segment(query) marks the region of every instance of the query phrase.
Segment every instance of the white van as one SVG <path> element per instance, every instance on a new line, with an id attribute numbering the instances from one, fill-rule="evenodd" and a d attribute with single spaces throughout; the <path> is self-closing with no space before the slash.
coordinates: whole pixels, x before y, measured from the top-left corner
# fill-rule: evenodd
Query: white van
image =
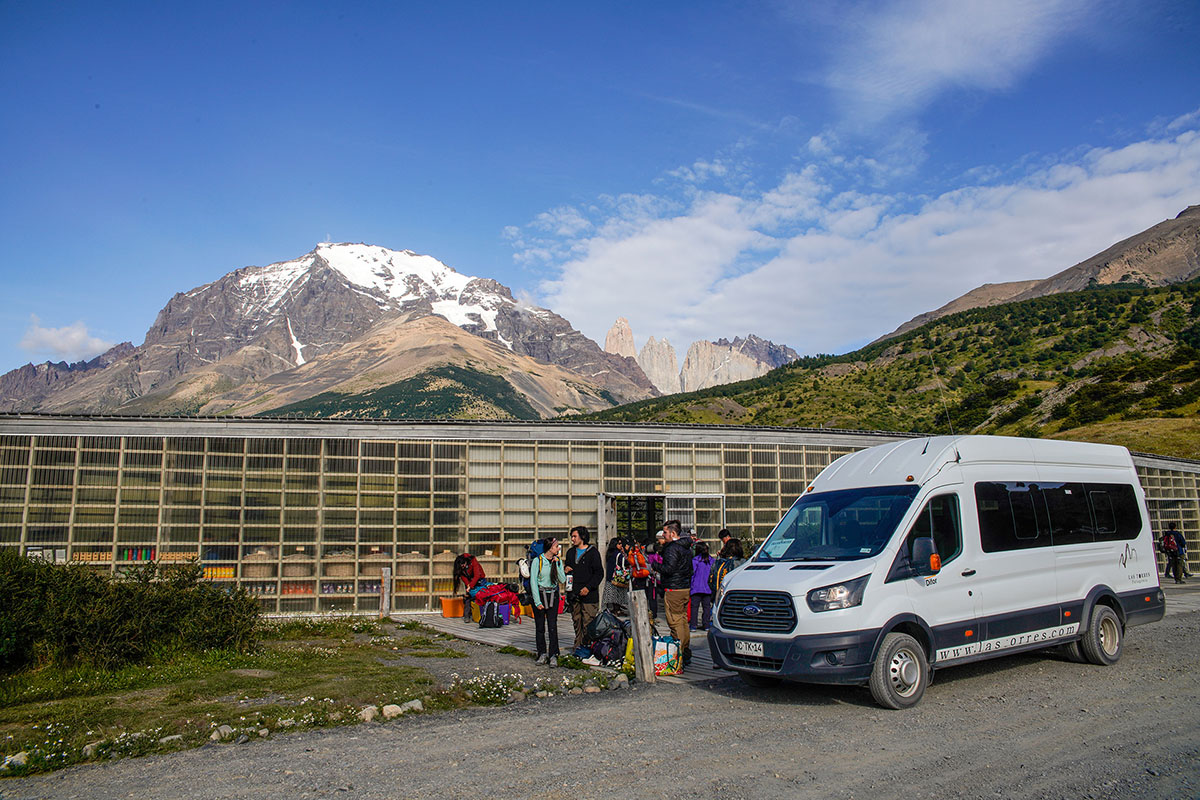
<path id="1" fill-rule="evenodd" d="M 749 561 L 726 578 L 708 640 L 715 665 L 738 672 L 752 686 L 784 679 L 812 683 L 869 685 L 876 702 L 890 708 L 907 708 L 919 702 L 936 668 L 1039 648 L 1062 647 L 1073 659 L 1108 666 L 1120 658 L 1125 627 L 1162 619 L 1164 608 L 1144 495 L 1127 449 L 1108 445 L 1001 437 L 963 436 L 925 438 L 874 447 L 839 458 L 819 474 Z"/>

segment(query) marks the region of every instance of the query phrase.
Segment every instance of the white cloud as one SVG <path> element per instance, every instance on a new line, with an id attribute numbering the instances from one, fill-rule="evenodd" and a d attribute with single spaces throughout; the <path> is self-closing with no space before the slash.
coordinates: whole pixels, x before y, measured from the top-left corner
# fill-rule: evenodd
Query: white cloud
<path id="1" fill-rule="evenodd" d="M 76 361 L 89 359 L 110 349 L 114 344 L 91 335 L 82 321 L 77 321 L 70 325 L 58 328 L 44 327 L 37 315 L 30 314 L 30 323 L 18 345 L 24 350 L 34 355 L 45 356 L 59 360 Z"/>
<path id="2" fill-rule="evenodd" d="M 599 342 L 616 316 L 627 316 L 640 343 L 650 334 L 683 345 L 695 339 L 755 333 L 807 353 L 846 351 L 982 284 L 1048 277 L 1200 201 L 1200 130 L 1193 128 L 1115 148 L 1092 149 L 1000 182 L 994 172 L 933 197 L 835 190 L 828 162 L 788 173 L 770 190 L 757 193 L 692 193 L 684 200 L 638 195 L 621 202 L 606 201 L 586 211 L 593 221 L 583 236 L 538 239 L 539 249 L 566 255 L 546 262 L 557 275 L 540 286 L 542 301 Z M 843 163 L 834 166 L 840 178 L 848 166 Z"/>
<path id="3" fill-rule="evenodd" d="M 884 5 L 861 3 L 847 8 L 834 19 L 835 35 L 831 64 L 822 81 L 834 90 L 853 124 L 871 125 L 886 119 L 917 114 L 947 89 L 1007 90 L 1060 41 L 1084 27 L 1099 4 L 1094 0 L 917 0 Z"/>

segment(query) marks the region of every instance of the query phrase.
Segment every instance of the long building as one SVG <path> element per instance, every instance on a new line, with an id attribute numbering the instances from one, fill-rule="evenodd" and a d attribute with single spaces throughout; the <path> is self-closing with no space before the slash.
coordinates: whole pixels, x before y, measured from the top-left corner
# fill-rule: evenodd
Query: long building
<path id="1" fill-rule="evenodd" d="M 452 591 L 451 564 L 459 552 L 476 554 L 488 575 L 515 581 L 517 563 L 531 540 L 586 525 L 605 540 L 614 535 L 650 537 L 666 519 L 678 518 L 702 540 L 714 541 L 723 526 L 747 541 L 760 542 L 819 470 L 844 453 L 917 434 L 779 428 L 576 423 L 432 422 L 62 416 L 0 414 L 0 545 L 50 560 L 114 573 L 152 561 L 200 560 L 208 580 L 242 587 L 259 598 L 264 611 L 284 614 L 378 612 L 384 567 L 391 573 L 390 602 L 393 611 L 429 610 Z M 1134 455 L 1156 532 L 1175 520 L 1196 553 L 1200 532 L 1200 462 Z"/>

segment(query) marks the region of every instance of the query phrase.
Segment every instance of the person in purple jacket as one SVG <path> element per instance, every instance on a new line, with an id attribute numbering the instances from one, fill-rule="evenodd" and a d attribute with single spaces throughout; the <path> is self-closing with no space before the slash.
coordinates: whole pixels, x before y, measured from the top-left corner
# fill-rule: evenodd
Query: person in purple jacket
<path id="1" fill-rule="evenodd" d="M 706 543 L 697 541 L 694 548 L 693 567 L 693 575 L 691 583 L 691 613 L 689 621 L 690 630 L 707 630 L 711 624 L 712 606 L 712 593 L 709 584 L 709 579 L 713 561 Z"/>

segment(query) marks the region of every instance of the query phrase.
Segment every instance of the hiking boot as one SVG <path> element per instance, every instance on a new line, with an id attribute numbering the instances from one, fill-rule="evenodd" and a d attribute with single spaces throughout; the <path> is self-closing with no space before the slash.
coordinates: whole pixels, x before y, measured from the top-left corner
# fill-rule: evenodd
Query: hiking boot
<path id="1" fill-rule="evenodd" d="M 539 655 L 538 655 L 535 661 L 535 665 L 544 665 L 548 663 L 548 655 L 544 653 Z"/>
<path id="2" fill-rule="evenodd" d="M 558 667 L 558 656 L 549 656 L 548 666 L 553 667 Z"/>

